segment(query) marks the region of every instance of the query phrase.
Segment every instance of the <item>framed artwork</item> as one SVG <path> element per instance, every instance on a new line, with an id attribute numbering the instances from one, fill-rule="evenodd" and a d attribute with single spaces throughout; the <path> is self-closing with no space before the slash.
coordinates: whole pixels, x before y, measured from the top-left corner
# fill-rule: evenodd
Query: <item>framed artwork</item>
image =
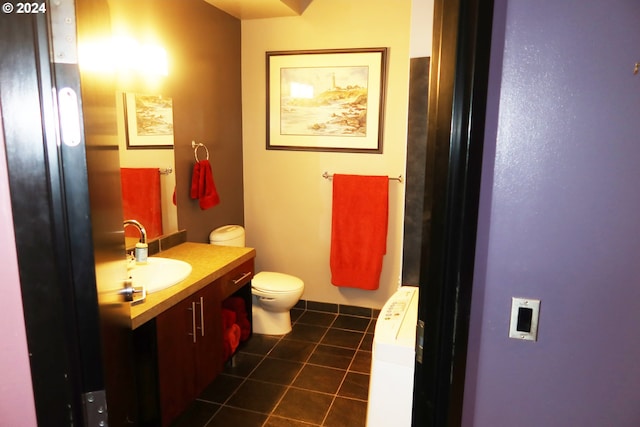
<path id="1" fill-rule="evenodd" d="M 387 48 L 363 48 L 354 49 L 266 52 L 266 89 L 267 93 L 266 120 L 267 129 L 266 148 L 270 150 L 296 150 L 377 153 L 382 153 L 382 143 L 386 72 Z"/>
<path id="2" fill-rule="evenodd" d="M 172 99 L 161 95 L 128 93 L 124 93 L 125 130 L 127 139 L 127 149 L 156 149 L 173 148 L 174 141 L 173 134 L 173 120 Z"/>

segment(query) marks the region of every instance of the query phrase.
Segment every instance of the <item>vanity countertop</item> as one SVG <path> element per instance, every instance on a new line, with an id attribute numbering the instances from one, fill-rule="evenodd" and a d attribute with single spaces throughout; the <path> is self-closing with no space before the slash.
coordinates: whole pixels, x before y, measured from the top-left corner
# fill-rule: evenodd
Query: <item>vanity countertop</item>
<path id="1" fill-rule="evenodd" d="M 181 260 L 189 263 L 192 267 L 192 272 L 185 280 L 164 290 L 148 294 L 145 301 L 131 306 L 130 316 L 131 320 L 131 329 L 135 329 L 226 274 L 247 261 L 255 257 L 255 248 L 220 246 L 201 243 L 186 242 L 156 254 L 156 256 Z"/>

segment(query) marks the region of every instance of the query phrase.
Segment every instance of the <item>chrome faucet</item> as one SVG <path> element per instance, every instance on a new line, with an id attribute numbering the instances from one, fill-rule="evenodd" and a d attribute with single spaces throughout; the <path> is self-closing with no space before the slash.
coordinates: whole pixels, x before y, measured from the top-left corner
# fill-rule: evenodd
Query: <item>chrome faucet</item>
<path id="1" fill-rule="evenodd" d="M 141 237 L 140 238 L 140 243 L 147 243 L 147 237 L 146 230 L 142 224 L 138 221 L 133 219 L 129 219 L 124 221 L 124 227 L 126 228 L 127 225 L 134 225 L 139 231 Z"/>
<path id="2" fill-rule="evenodd" d="M 147 263 L 148 255 L 147 235 L 144 226 L 136 220 L 130 219 L 124 221 L 124 229 L 129 225 L 134 225 L 139 230 L 140 234 L 140 241 L 136 244 L 134 252 L 135 260 L 137 264 L 143 263 Z"/>

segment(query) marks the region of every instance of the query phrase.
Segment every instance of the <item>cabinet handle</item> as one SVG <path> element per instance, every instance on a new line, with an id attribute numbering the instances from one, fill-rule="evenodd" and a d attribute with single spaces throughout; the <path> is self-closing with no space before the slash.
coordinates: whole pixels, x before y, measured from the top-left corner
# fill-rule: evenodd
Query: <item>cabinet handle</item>
<path id="1" fill-rule="evenodd" d="M 249 277 L 253 274 L 252 273 L 250 270 L 249 272 L 243 273 L 240 277 L 236 279 L 232 279 L 233 283 L 237 285 L 239 283 L 240 283 L 248 277 Z"/>
<path id="2" fill-rule="evenodd" d="M 191 302 L 191 308 L 189 309 L 192 313 L 192 333 L 187 334 L 193 336 L 193 343 L 196 343 L 197 338 L 196 333 L 196 328 L 197 330 L 196 323 L 195 302 Z"/>
<path id="3" fill-rule="evenodd" d="M 203 338 L 205 334 L 204 313 L 204 301 L 203 297 L 200 297 L 200 311 L 201 335 Z"/>

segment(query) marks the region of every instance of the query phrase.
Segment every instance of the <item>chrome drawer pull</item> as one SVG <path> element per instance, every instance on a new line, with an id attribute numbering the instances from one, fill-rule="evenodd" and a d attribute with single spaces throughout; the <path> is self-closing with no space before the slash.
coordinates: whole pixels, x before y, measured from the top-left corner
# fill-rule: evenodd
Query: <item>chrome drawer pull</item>
<path id="1" fill-rule="evenodd" d="M 250 270 L 249 272 L 243 273 L 242 276 L 236 279 L 232 279 L 233 283 L 236 284 L 240 283 L 252 275 L 252 272 Z"/>

